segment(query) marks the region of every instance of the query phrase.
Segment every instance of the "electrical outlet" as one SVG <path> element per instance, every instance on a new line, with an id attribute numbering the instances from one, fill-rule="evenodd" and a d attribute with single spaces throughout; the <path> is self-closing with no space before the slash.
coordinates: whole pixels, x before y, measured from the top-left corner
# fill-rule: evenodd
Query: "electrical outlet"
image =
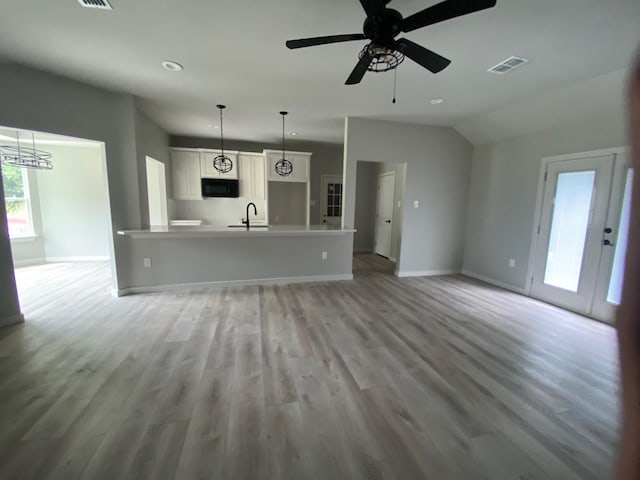
<path id="1" fill-rule="evenodd" d="M 325 251 L 323 251 L 321 255 L 322 260 L 327 260 L 328 256 L 327 252 Z"/>
<path id="2" fill-rule="evenodd" d="M 144 267 L 146 268 L 150 268 L 151 266 L 151 258 L 144 258 L 143 263 L 144 261 Z"/>
<path id="3" fill-rule="evenodd" d="M 415 209 L 419 208 L 419 202 L 418 200 L 414 200 L 413 204 Z"/>
<path id="4" fill-rule="evenodd" d="M 511 268 L 515 268 L 516 264 L 516 260 L 514 258 L 510 258 L 508 262 L 509 267 Z"/>
<path id="5" fill-rule="evenodd" d="M 397 207 L 400 208 L 401 206 L 401 201 L 397 201 Z"/>

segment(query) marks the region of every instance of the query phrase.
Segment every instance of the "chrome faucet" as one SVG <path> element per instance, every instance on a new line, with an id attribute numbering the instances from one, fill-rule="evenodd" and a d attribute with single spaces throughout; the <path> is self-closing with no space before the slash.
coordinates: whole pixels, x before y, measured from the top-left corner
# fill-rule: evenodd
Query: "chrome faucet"
<path id="1" fill-rule="evenodd" d="M 258 216 L 257 215 L 257 210 L 256 205 L 252 202 L 251 202 L 247 205 L 246 210 L 246 219 L 241 222 L 246 225 L 246 229 L 248 230 L 250 229 L 249 210 L 249 206 L 253 206 L 254 211 L 254 215 Z"/>

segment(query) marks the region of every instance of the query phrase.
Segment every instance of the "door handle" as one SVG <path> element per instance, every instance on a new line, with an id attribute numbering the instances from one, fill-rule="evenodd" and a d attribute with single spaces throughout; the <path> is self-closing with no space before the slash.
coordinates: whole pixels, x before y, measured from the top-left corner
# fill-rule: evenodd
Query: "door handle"
<path id="1" fill-rule="evenodd" d="M 385 220 L 385 223 L 391 223 L 391 220 Z"/>
<path id="2" fill-rule="evenodd" d="M 614 244 L 609 241 L 611 240 L 605 239 L 603 240 L 602 241 L 602 245 L 605 246 L 615 246 Z"/>
<path id="3" fill-rule="evenodd" d="M 604 230 L 603 229 L 604 233 L 608 234 L 612 233 L 612 229 L 611 227 L 607 227 Z"/>

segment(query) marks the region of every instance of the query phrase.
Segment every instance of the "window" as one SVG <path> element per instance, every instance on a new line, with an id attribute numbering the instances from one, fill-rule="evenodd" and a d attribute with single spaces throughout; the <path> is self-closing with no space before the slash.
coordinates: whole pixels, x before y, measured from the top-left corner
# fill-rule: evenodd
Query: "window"
<path id="1" fill-rule="evenodd" d="M 8 224 L 9 236 L 13 238 L 33 235 L 33 228 L 29 195 L 27 169 L 11 165 L 1 165 Z"/>

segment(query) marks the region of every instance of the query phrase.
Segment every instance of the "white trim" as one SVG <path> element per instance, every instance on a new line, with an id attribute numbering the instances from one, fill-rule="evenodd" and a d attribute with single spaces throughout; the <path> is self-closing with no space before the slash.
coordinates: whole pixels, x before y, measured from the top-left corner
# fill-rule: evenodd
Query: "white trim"
<path id="1" fill-rule="evenodd" d="M 25 321 L 24 316 L 21 312 L 20 314 L 7 317 L 3 318 L 0 318 L 0 327 L 6 327 L 8 326 L 17 324 L 22 323 Z"/>
<path id="2" fill-rule="evenodd" d="M 17 261 L 14 261 L 14 266 L 15 268 L 28 266 L 45 264 L 47 262 L 45 258 L 35 258 L 31 259 Z"/>
<path id="3" fill-rule="evenodd" d="M 23 235 L 10 237 L 10 242 L 12 243 L 16 243 L 29 242 L 37 240 L 40 236 L 33 234 L 29 234 L 27 235 Z"/>
<path id="4" fill-rule="evenodd" d="M 223 281 L 205 282 L 148 286 L 132 287 L 116 290 L 112 290 L 112 294 L 119 297 L 134 294 L 151 293 L 195 290 L 228 287 L 253 286 L 283 284 L 338 281 L 353 280 L 353 274 L 339 274 L 337 275 L 318 275 L 289 277 L 258 279 Z"/>
<path id="5" fill-rule="evenodd" d="M 397 258 L 393 257 L 390 256 L 388 259 L 390 261 L 394 263 L 397 263 Z"/>
<path id="6" fill-rule="evenodd" d="M 396 271 L 395 274 L 398 277 L 411 277 L 434 276 L 447 275 L 460 274 L 462 270 L 458 269 L 446 269 L 442 270 L 437 270 L 415 271 Z"/>
<path id="7" fill-rule="evenodd" d="M 495 280 L 480 274 L 467 270 L 463 269 L 461 274 L 501 288 L 507 290 L 524 295 L 528 296 L 528 292 L 526 288 L 523 288 Z"/>
<path id="8" fill-rule="evenodd" d="M 67 262 L 98 261 L 106 261 L 110 260 L 110 256 L 71 256 L 67 257 L 47 257 L 45 261 L 53 263 L 62 262 Z"/>

